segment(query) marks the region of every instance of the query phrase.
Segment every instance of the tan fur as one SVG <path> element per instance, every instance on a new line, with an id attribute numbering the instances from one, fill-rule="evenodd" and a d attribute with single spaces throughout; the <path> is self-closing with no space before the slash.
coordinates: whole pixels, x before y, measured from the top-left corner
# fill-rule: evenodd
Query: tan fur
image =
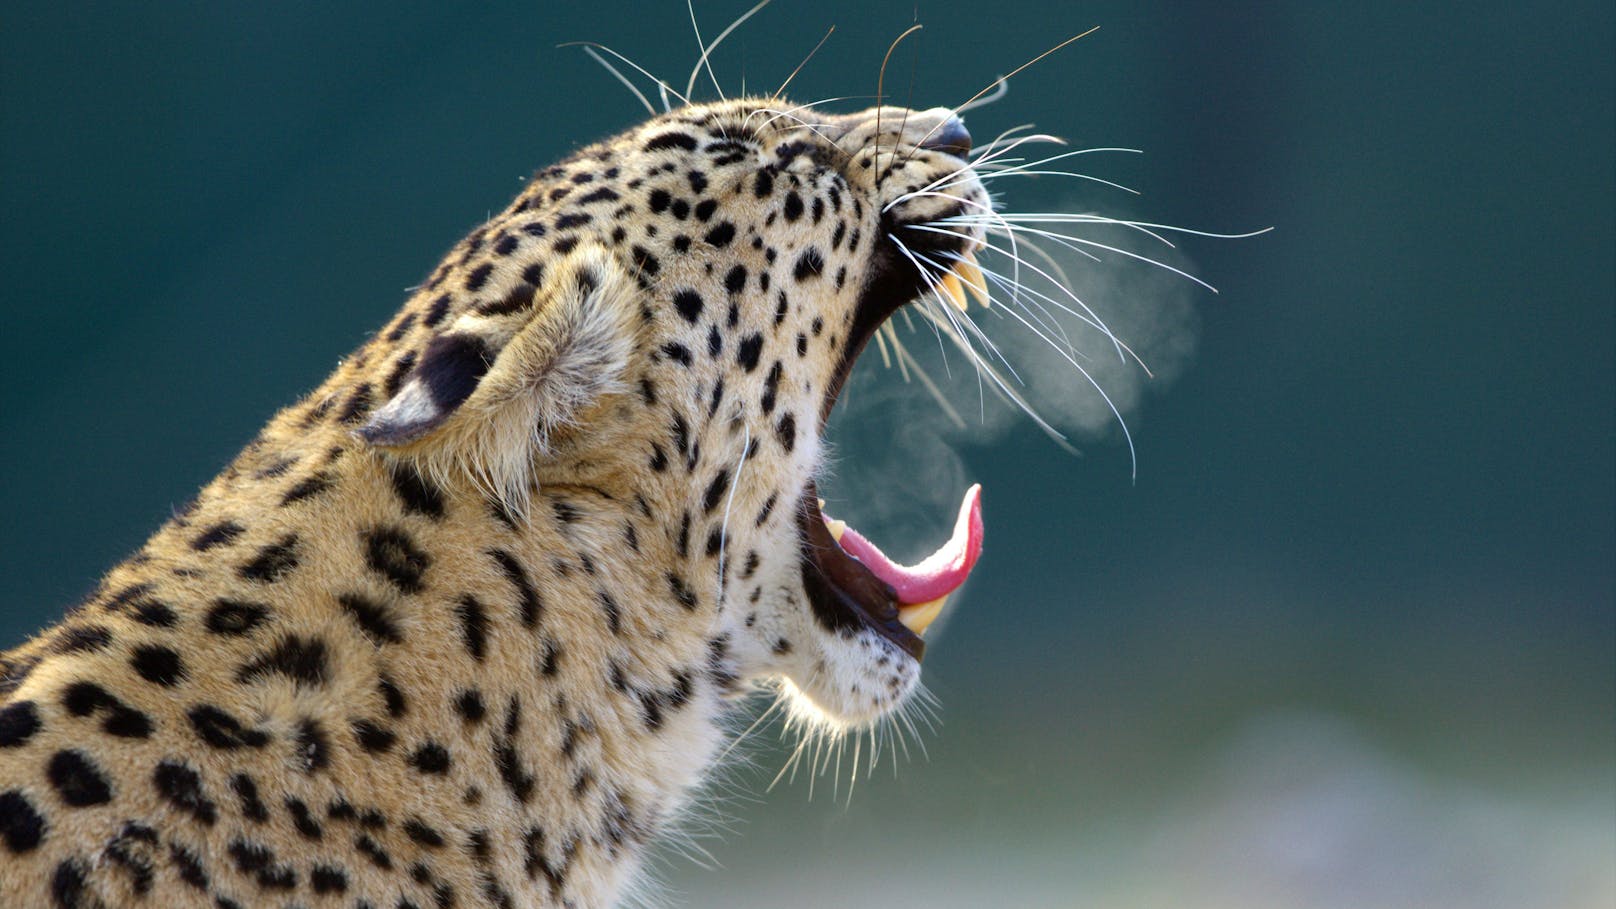
<path id="1" fill-rule="evenodd" d="M 679 811 L 715 757 L 726 703 L 753 683 L 784 679 L 826 723 L 861 723 L 898 707 L 914 687 L 919 664 L 873 633 L 835 633 L 814 619 L 803 595 L 796 507 L 820 459 L 820 412 L 871 269 L 885 204 L 960 167 L 956 158 L 915 148 L 937 116 L 891 109 L 837 118 L 767 98 L 675 110 L 542 172 L 513 204 L 457 246 L 392 321 L 305 400 L 280 413 L 229 467 L 58 625 L 0 658 L 0 904 L 8 906 L 609 906 L 635 875 L 645 846 Z M 985 204 L 972 177 L 947 192 Z"/>

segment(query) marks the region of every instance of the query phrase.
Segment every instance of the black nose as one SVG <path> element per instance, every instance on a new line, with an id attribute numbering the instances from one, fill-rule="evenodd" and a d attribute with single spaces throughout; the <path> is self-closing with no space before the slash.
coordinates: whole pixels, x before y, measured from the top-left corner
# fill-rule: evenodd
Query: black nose
<path id="1" fill-rule="evenodd" d="M 958 116 L 951 116 L 931 132 L 920 144 L 921 148 L 939 151 L 960 156 L 967 154 L 972 148 L 971 136 Z"/>

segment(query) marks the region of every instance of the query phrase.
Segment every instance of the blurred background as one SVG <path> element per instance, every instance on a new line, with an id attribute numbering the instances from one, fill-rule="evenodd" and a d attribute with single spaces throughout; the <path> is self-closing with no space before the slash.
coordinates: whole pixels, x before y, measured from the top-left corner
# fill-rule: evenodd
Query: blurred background
<path id="1" fill-rule="evenodd" d="M 829 506 L 902 556 L 934 547 L 966 482 L 985 484 L 987 555 L 932 644 L 926 666 L 938 719 L 849 791 L 850 763 L 765 790 L 790 753 L 773 728 L 751 735 L 686 847 L 660 865 L 668 903 L 720 907 L 1607 907 L 1616 905 L 1616 46 L 1611 4 L 1348 4 L 779 0 L 734 34 L 712 59 L 725 90 L 772 90 L 834 24 L 836 31 L 792 84 L 795 99 L 872 94 L 886 45 L 917 18 L 926 25 L 894 54 L 886 89 L 896 103 L 951 106 L 1070 34 L 1101 29 L 1015 78 L 1006 97 L 967 116 L 978 142 L 1027 121 L 1083 147 L 1142 149 L 1063 162 L 1143 194 L 1061 177 L 994 181 L 1011 211 L 1087 211 L 1212 231 L 1275 230 L 1251 240 L 1193 238 L 1150 254 L 1215 284 L 1219 294 L 1114 253 L 1092 262 L 1061 253 L 1077 290 L 1157 374 L 1122 367 L 1105 338 L 1070 324 L 1072 347 L 1124 412 L 1138 460 L 1091 385 L 999 310 L 978 314 L 1076 456 L 984 394 L 957 353 L 945 364 L 929 331 L 906 336 L 965 423 L 954 424 L 923 389 L 867 355 L 832 428 L 838 453 Z M 407 3 L 77 5 L 13 1 L 0 14 L 0 259 L 8 350 L 0 401 L 0 646 L 17 642 L 84 593 L 258 430 L 382 322 L 452 243 L 509 199 L 533 170 L 645 116 L 635 98 L 564 40 L 602 40 L 681 87 L 699 52 L 682 3 L 528 3 L 458 8 Z M 705 0 L 696 7 L 709 39 L 746 5 Z M 1086 231 L 1082 236 L 1145 253 L 1150 238 Z"/>

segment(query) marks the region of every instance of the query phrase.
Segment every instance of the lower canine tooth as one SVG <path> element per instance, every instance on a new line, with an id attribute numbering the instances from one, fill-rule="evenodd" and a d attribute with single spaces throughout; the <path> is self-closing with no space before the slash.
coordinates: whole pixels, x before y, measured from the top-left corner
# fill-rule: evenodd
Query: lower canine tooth
<path id="1" fill-rule="evenodd" d="M 847 526 L 845 521 L 839 519 L 827 520 L 827 527 L 832 537 L 839 543 Z"/>
<path id="2" fill-rule="evenodd" d="M 926 629 L 933 622 L 943 609 L 948 597 L 944 596 L 924 603 L 900 606 L 898 620 L 917 635 L 923 634 Z"/>

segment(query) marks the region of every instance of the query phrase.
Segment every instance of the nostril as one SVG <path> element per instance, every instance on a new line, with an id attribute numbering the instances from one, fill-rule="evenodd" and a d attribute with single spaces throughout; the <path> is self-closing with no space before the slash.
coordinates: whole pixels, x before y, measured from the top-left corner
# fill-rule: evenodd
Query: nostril
<path id="1" fill-rule="evenodd" d="M 956 115 L 950 115 L 947 120 L 933 130 L 920 144 L 921 148 L 939 151 L 951 154 L 963 156 L 971 150 L 972 140 L 961 119 Z"/>

